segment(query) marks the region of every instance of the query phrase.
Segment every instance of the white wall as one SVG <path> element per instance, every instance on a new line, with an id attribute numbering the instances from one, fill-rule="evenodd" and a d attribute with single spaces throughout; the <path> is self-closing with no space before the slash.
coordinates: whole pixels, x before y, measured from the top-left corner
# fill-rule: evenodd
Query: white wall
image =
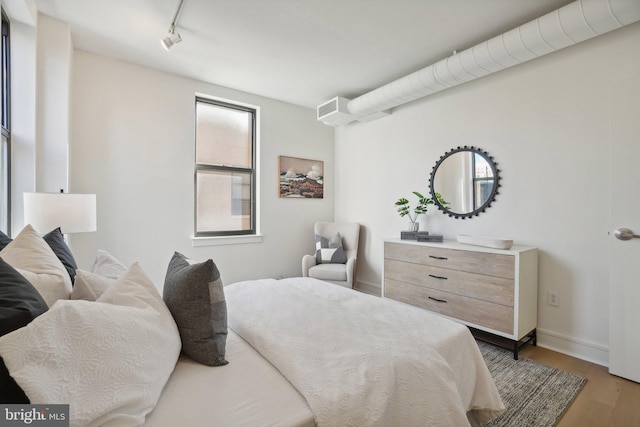
<path id="1" fill-rule="evenodd" d="M 36 91 L 36 184 L 35 191 L 42 192 L 57 192 L 61 189 L 68 193 L 68 164 L 69 118 L 69 99 L 72 57 L 73 53 L 71 39 L 70 28 L 68 24 L 45 15 L 38 14 L 37 30 Z"/>
<path id="2" fill-rule="evenodd" d="M 20 70 L 20 72 L 13 72 L 11 78 L 11 121 L 11 160 L 12 164 L 11 173 L 11 187 L 12 193 L 11 210 L 12 234 L 17 234 L 23 227 L 23 193 L 35 191 L 36 114 L 35 110 L 36 100 L 36 32 L 33 26 L 14 21 L 11 25 L 11 46 L 12 52 L 11 65 L 13 70 Z"/>
<path id="3" fill-rule="evenodd" d="M 97 193 L 98 232 L 71 235 L 70 244 L 82 269 L 90 266 L 97 249 L 105 249 L 126 264 L 139 261 L 158 287 L 162 288 L 167 263 L 175 250 L 198 260 L 213 257 L 221 272 L 224 283 L 253 278 L 300 276 L 302 255 L 314 251 L 313 221 L 332 220 L 334 215 L 334 157 L 333 130 L 315 121 L 315 111 L 79 51 L 75 51 L 72 84 L 70 158 L 70 187 L 75 192 Z M 193 221 L 194 104 L 196 92 L 254 105 L 260 107 L 260 212 L 262 243 L 199 247 L 192 247 Z M 324 160 L 326 177 L 324 199 L 282 199 L 278 197 L 279 184 L 278 155 Z"/>
<path id="4" fill-rule="evenodd" d="M 11 155 L 12 167 L 11 198 L 12 234 L 16 235 L 23 229 L 23 192 L 56 192 L 62 189 L 68 191 L 69 92 L 73 51 L 68 24 L 45 15 L 36 14 L 24 18 L 25 23 L 11 15 L 11 55 L 12 77 L 11 81 L 12 115 Z"/>
<path id="5" fill-rule="evenodd" d="M 608 329 L 608 187 L 609 90 L 611 82 L 640 73 L 640 23 L 584 43 L 395 109 L 390 116 L 376 121 L 345 126 L 336 130 L 336 220 L 358 221 L 365 225 L 357 279 L 380 287 L 384 237 L 397 237 L 407 223 L 395 213 L 394 202 L 401 196 L 410 197 L 413 190 L 428 192 L 429 174 L 438 158 L 453 147 L 471 145 L 482 148 L 495 157 L 502 175 L 502 187 L 495 203 L 480 216 L 465 220 L 451 218 L 434 209 L 421 219 L 421 228 L 455 240 L 457 234 L 473 234 L 513 238 L 517 244 L 539 247 L 539 328 L 541 344 L 603 364 L 607 363 Z M 558 292 L 559 307 L 547 306 L 546 297 L 548 291 Z"/>

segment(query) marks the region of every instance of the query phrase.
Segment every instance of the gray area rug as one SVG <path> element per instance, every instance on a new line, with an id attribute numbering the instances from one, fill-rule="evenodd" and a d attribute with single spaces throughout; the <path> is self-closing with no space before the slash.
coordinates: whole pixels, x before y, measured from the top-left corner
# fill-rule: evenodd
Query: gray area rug
<path id="1" fill-rule="evenodd" d="M 554 427 L 585 384 L 586 379 L 564 371 L 523 358 L 514 361 L 512 351 L 480 341 L 477 342 L 507 410 L 500 416 L 483 426 L 489 427 L 508 426 L 546 427 Z"/>

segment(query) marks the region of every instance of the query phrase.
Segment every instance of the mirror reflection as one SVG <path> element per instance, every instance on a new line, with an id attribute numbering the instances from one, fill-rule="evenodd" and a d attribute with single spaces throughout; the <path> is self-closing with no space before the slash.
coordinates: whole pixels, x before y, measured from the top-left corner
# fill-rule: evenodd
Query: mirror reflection
<path id="1" fill-rule="evenodd" d="M 444 155 L 436 164 L 432 172 L 430 186 L 433 200 L 437 200 L 434 195 L 438 192 L 449 205 L 445 207 L 436 202 L 439 208 L 449 215 L 458 218 L 467 218 L 478 214 L 488 207 L 493 200 L 497 192 L 499 176 L 496 165 L 488 154 L 476 148 L 466 147 L 454 149 Z"/>

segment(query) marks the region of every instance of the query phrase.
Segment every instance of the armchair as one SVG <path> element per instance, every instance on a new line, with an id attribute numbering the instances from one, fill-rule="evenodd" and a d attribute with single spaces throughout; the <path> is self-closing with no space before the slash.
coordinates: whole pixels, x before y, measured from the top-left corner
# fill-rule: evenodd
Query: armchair
<path id="1" fill-rule="evenodd" d="M 302 273 L 303 277 L 311 277 L 326 281 L 346 287 L 353 288 L 355 283 L 357 263 L 357 257 L 360 227 L 359 223 L 348 223 L 316 222 L 314 226 L 315 235 L 324 237 L 330 240 L 338 233 L 340 234 L 342 246 L 346 259 L 346 263 L 324 263 L 318 262 L 317 252 L 315 255 L 304 255 L 302 259 Z"/>

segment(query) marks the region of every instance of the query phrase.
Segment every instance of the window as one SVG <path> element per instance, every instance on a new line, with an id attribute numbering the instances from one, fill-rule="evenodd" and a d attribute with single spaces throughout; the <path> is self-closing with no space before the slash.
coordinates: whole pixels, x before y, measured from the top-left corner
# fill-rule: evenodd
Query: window
<path id="1" fill-rule="evenodd" d="M 256 136 L 256 109 L 204 98 L 196 97 L 195 164 L 195 237 L 249 235 L 256 234 L 256 168 L 255 164 Z"/>
<path id="2" fill-rule="evenodd" d="M 475 171 L 473 179 L 474 183 L 474 210 L 482 207 L 488 200 L 491 195 L 495 185 L 495 179 L 492 168 L 484 157 L 478 153 L 474 153 L 473 158 L 472 170 Z"/>
<path id="3" fill-rule="evenodd" d="M 9 21 L 3 10 L 1 11 L 2 19 L 1 64 L 1 87 L 2 91 L 1 100 L 1 132 L 0 155 L 0 230 L 9 235 L 10 235 L 10 143 L 11 139 L 10 128 L 10 32 Z"/>

